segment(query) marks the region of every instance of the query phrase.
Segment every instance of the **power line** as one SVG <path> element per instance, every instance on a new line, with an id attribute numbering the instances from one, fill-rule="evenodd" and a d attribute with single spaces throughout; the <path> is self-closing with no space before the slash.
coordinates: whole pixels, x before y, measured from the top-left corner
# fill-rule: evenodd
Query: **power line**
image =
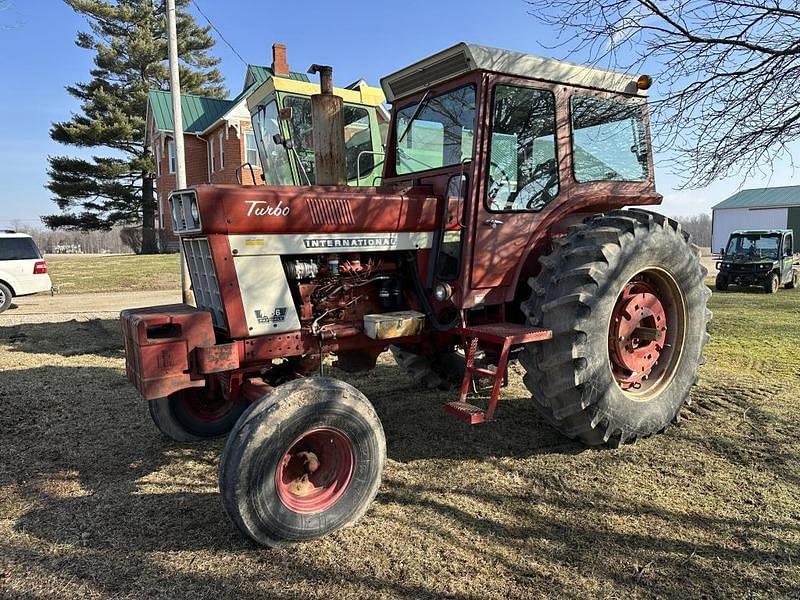
<path id="1" fill-rule="evenodd" d="M 227 40 L 222 34 L 219 29 L 215 26 L 206 14 L 204 13 L 195 0 L 191 0 L 192 4 L 195 8 L 205 19 L 219 37 L 230 49 L 242 62 L 246 66 L 248 66 L 248 63 L 231 44 Z"/>

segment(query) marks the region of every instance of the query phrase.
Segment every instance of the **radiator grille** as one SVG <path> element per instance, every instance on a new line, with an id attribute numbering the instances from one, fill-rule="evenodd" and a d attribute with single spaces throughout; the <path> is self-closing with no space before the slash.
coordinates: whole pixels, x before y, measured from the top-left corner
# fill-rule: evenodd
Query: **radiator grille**
<path id="1" fill-rule="evenodd" d="M 196 304 L 199 309 L 207 311 L 211 314 L 213 325 L 218 328 L 227 330 L 227 324 L 223 304 L 211 254 L 210 246 L 206 238 L 191 238 L 183 240 L 187 263 L 192 283 Z"/>
<path id="2" fill-rule="evenodd" d="M 345 199 L 323 198 L 308 198 L 306 201 L 312 218 L 312 222 L 316 225 L 333 224 L 352 224 L 354 221 L 350 206 L 349 201 Z"/>

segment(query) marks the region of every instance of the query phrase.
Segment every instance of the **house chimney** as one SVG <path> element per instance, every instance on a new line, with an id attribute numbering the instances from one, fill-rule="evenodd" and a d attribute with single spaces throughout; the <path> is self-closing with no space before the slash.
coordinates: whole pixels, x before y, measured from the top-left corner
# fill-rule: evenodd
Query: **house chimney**
<path id="1" fill-rule="evenodd" d="M 286 45 L 279 43 L 275 43 L 272 47 L 273 55 L 272 70 L 275 75 L 289 75 L 289 67 L 286 58 Z"/>

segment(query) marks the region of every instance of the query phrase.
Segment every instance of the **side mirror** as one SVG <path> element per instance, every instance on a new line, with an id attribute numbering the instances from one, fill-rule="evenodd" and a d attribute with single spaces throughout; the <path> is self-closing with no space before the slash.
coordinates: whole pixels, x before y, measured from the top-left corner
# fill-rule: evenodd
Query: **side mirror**
<path id="1" fill-rule="evenodd" d="M 725 255 L 725 249 L 724 247 L 720 249 L 720 255 L 723 256 Z"/>
<path id="2" fill-rule="evenodd" d="M 294 147 L 292 139 L 286 139 L 279 133 L 277 133 L 272 136 L 273 142 L 277 145 L 281 145 L 286 149 L 291 151 Z"/>

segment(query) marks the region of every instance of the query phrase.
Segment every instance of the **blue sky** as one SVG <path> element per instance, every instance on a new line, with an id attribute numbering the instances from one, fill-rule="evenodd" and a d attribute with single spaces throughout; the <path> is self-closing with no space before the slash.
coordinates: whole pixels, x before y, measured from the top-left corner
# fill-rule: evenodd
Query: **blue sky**
<path id="1" fill-rule="evenodd" d="M 278 41 L 287 44 L 290 67 L 303 71 L 313 62 L 333 65 L 335 81 L 344 84 L 362 78 L 377 86 L 379 77 L 461 40 L 552 57 L 553 35 L 527 13 L 528 7 L 523 0 L 498 0 L 468 3 L 449 0 L 407 0 L 397 6 L 363 1 L 341 2 L 266 2 L 262 0 L 195 0 L 244 59 L 255 64 L 269 64 L 271 43 Z M 0 194 L 0 221 L 5 223 L 18 219 L 35 226 L 40 215 L 52 213 L 56 208 L 46 188 L 46 156 L 59 153 L 86 154 L 51 142 L 48 133 L 51 121 L 66 119 L 78 107 L 65 90 L 65 86 L 88 78 L 92 55 L 74 45 L 76 31 L 87 28 L 84 20 L 59 0 L 0 0 L 0 68 L 4 83 L 0 88 L 0 181 L 4 182 Z M 670 173 L 667 157 L 657 156 L 657 188 L 666 198 L 660 211 L 670 215 L 701 213 L 740 188 L 800 183 L 787 161 L 774 166 L 774 173 L 744 181 L 740 178 L 721 181 L 703 190 L 676 191 L 681 179 Z M 244 76 L 244 65 L 221 40 L 214 51 L 222 58 L 221 68 L 230 92 L 238 92 Z"/>

